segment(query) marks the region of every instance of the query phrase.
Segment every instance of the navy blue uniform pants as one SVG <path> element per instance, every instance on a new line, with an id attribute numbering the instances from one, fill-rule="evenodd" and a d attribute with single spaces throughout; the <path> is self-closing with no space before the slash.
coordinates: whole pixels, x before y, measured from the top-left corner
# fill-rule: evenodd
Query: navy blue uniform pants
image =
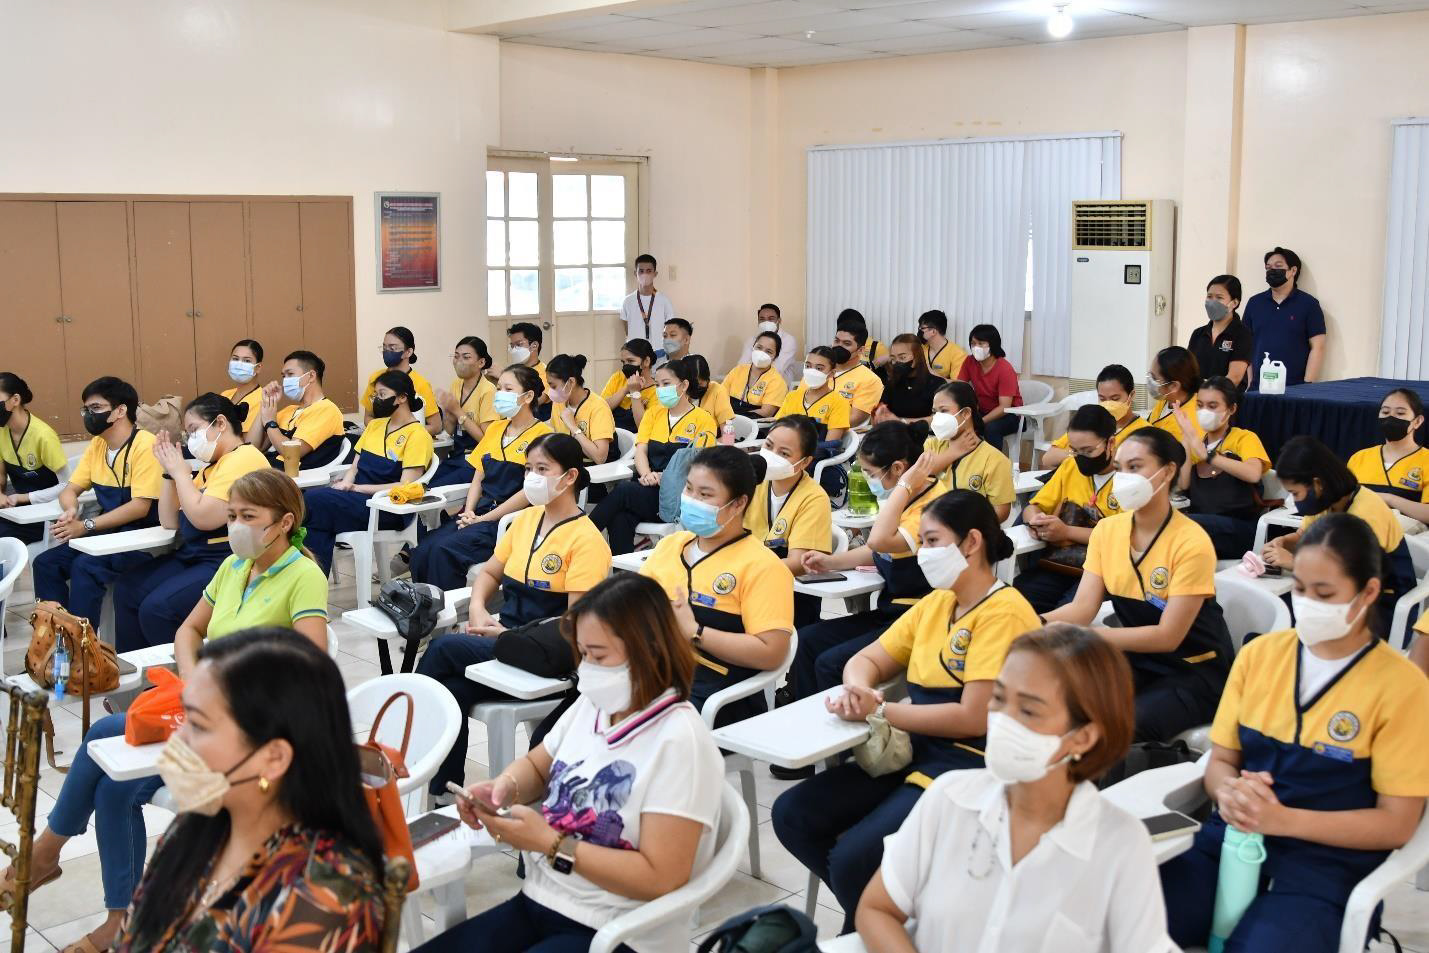
<path id="1" fill-rule="evenodd" d="M 634 479 L 617 484 L 589 515 L 595 525 L 607 534 L 612 554 L 618 555 L 633 552 L 636 528 L 639 523 L 659 521 L 660 486 L 645 486 Z"/>
<path id="2" fill-rule="evenodd" d="M 38 555 L 32 566 L 36 599 L 59 602 L 72 614 L 89 619 L 93 627 L 98 628 L 105 594 L 112 583 L 125 571 L 152 561 L 149 553 L 121 553 L 105 556 L 94 556 L 80 553 L 63 543 Z"/>
<path id="3" fill-rule="evenodd" d="M 370 511 L 366 502 L 371 498 L 363 494 L 324 487 L 305 490 L 306 519 L 304 524 L 308 531 L 305 544 L 324 573 L 330 573 L 337 534 L 362 531 L 368 527 Z M 378 523 L 378 529 L 391 530 L 401 529 L 409 518 L 387 513 L 381 513 Z"/>
<path id="4" fill-rule="evenodd" d="M 441 934 L 415 949 L 412 953 L 587 953 L 596 931 L 532 900 L 521 893 Z M 616 953 L 633 953 L 628 946 L 622 944 L 616 948 Z"/>
<path id="5" fill-rule="evenodd" d="M 164 555 L 140 564 L 123 573 L 114 583 L 115 633 L 115 649 L 121 653 L 149 646 L 172 643 L 178 628 L 194 608 L 214 573 L 231 551 L 226 545 L 210 547 L 215 551 L 198 559 L 187 559 L 176 554 Z"/>
<path id="6" fill-rule="evenodd" d="M 466 678 L 466 666 L 493 659 L 496 637 L 455 633 L 439 636 L 431 641 L 416 667 L 416 672 L 437 680 L 453 694 L 462 713 L 455 741 L 429 785 L 429 791 L 435 795 L 445 794 L 447 781 L 463 785 L 468 744 L 468 714 L 473 706 L 485 702 L 508 698 L 503 693 Z M 500 771 L 505 765 L 491 766 L 493 771 Z"/>
<path id="7" fill-rule="evenodd" d="M 432 584 L 445 591 L 465 587 L 469 569 L 488 560 L 494 551 L 498 525 L 495 520 L 459 529 L 457 522 L 450 522 L 425 535 L 421 542 L 411 554 L 410 569 L 413 581 Z"/>
<path id="8" fill-rule="evenodd" d="M 874 641 L 900 616 L 911 607 L 899 604 L 890 605 L 848 616 L 824 620 L 798 631 L 798 644 L 788 681 L 794 699 L 804 698 L 841 683 L 844 664 L 861 650 Z"/>

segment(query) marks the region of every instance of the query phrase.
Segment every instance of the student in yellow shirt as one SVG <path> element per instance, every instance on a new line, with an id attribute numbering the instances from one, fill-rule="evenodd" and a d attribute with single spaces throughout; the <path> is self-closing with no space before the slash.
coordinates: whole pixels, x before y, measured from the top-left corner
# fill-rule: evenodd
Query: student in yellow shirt
<path id="1" fill-rule="evenodd" d="M 968 491 L 953 491 L 938 498 L 922 515 L 917 532 L 923 541 L 917 559 L 933 588 L 916 605 L 849 661 L 840 674 L 844 692 L 825 701 L 828 711 L 844 720 L 862 723 L 875 712 L 911 737 L 912 761 L 908 766 L 873 778 L 853 761 L 827 769 L 781 794 L 772 810 L 774 829 L 781 843 L 832 890 L 845 911 L 844 930 L 851 930 L 859 896 L 880 865 L 884 838 L 896 832 L 932 780 L 948 770 L 983 768 L 988 707 L 996 678 L 1014 638 L 1039 627 L 1038 617 L 1017 590 L 999 581 L 994 567 L 1014 551 L 985 498 Z M 907 701 L 886 701 L 878 686 L 906 673 Z"/>
<path id="2" fill-rule="evenodd" d="M 656 401 L 653 369 L 656 357 L 653 347 L 645 339 L 631 339 L 620 350 L 621 367 L 610 378 L 600 393 L 611 410 L 616 427 L 632 433 L 637 432 L 646 410 L 654 406 Z"/>
<path id="3" fill-rule="evenodd" d="M 1112 439 L 1111 453 L 1113 457 L 1123 438 L 1148 423 L 1133 411 L 1134 381 L 1130 370 L 1118 363 L 1103 367 L 1097 378 L 1095 388 L 1100 405 L 1113 416 L 1116 426 Z M 1043 468 L 1054 469 L 1070 456 L 1068 436 L 1064 434 L 1053 441 L 1051 447 L 1042 455 Z"/>
<path id="4" fill-rule="evenodd" d="M 1200 385 L 1200 374 L 1194 354 L 1182 347 L 1173 346 L 1162 349 L 1152 361 L 1147 380 L 1148 394 L 1155 402 L 1148 416 L 1149 423 L 1169 433 L 1179 442 L 1185 430 L 1193 431 L 1197 437 L 1204 437 L 1204 431 L 1197 419 L 1198 404 L 1196 396 Z"/>
<path id="5" fill-rule="evenodd" d="M 1181 732 L 1210 722 L 1225 683 L 1233 653 L 1227 624 L 1215 596 L 1216 559 L 1213 546 L 1205 531 L 1170 505 L 1170 490 L 1185 459 L 1185 450 L 1166 430 L 1148 426 L 1126 438 L 1117 452 L 1113 491 L 1123 512 L 1100 520 L 1091 534 L 1082 577 L 1073 602 L 1045 614 L 1045 620 L 1088 625 L 1099 615 L 1102 602 L 1109 597 L 1119 625 L 1097 626 L 1096 631 L 1126 653 L 1135 680 L 1137 737 L 1141 740 L 1168 741 Z"/>
<path id="6" fill-rule="evenodd" d="M 545 389 L 542 379 L 529 365 L 513 364 L 500 373 L 493 405 L 500 419 L 488 426 L 481 442 L 467 457 L 474 471 L 463 508 L 455 520 L 425 535 L 410 557 L 411 578 L 447 590 L 464 587 L 469 569 L 489 558 L 494 548 L 500 519 L 506 514 L 530 505 L 522 490 L 529 446 L 538 438 L 552 432 L 551 427 L 533 414 Z"/>
<path id="7" fill-rule="evenodd" d="M 171 642 L 218 566 L 230 555 L 227 520 L 229 492 L 234 482 L 249 472 L 272 469 L 266 456 L 243 440 L 242 409 L 223 396 L 209 392 L 196 398 L 184 409 L 183 422 L 188 450 L 204 467 L 195 473 L 177 445 L 162 431 L 154 441 L 152 454 L 164 472 L 158 510 L 161 525 L 176 531 L 177 550 L 129 569 L 114 582 L 115 648 L 120 652 Z"/>
<path id="8" fill-rule="evenodd" d="M 1294 568 L 1296 551 L 1301 538 L 1313 523 L 1328 512 L 1346 512 L 1359 517 L 1370 526 L 1383 551 L 1384 574 L 1377 612 L 1370 620 L 1371 627 L 1381 637 L 1387 637 L 1395 601 L 1417 584 L 1412 558 L 1396 515 L 1377 493 L 1361 485 L 1354 475 L 1335 453 L 1315 438 L 1301 435 L 1293 438 L 1282 448 L 1275 472 L 1294 501 L 1296 512 L 1304 516 L 1300 530 L 1269 540 L 1262 552 L 1265 563 L 1288 571 Z"/>
<path id="9" fill-rule="evenodd" d="M 27 407 L 34 397 L 25 381 L 13 373 L 0 371 L 0 509 L 58 498 L 61 475 L 65 472 L 68 462 L 57 434 L 47 422 L 33 415 Z M 0 524 L 0 537 L 16 538 L 28 544 L 39 542 L 43 537 L 43 523 L 19 524 L 4 520 Z M 13 492 L 6 493 L 7 480 Z M 32 499 L 31 493 L 37 494 L 42 499 Z"/>
<path id="10" fill-rule="evenodd" d="M 454 485 L 471 482 L 472 469 L 466 458 L 481 440 L 487 427 L 498 418 L 493 405 L 496 386 L 488 377 L 493 362 L 484 340 L 475 336 L 467 336 L 458 341 L 454 349 L 452 360 L 455 376 L 449 391 L 439 391 L 435 397 L 442 412 L 443 431 L 451 435 L 453 441 L 448 457 L 441 462 L 430 486 Z"/>
<path id="11" fill-rule="evenodd" d="M 753 342 L 750 362 L 736 366 L 724 379 L 723 384 L 735 412 L 752 419 L 772 417 L 777 413 L 788 391 L 787 383 L 776 368 L 782 347 L 782 340 L 778 331 L 760 332 Z"/>
<path id="12" fill-rule="evenodd" d="M 370 423 L 376 416 L 373 412 L 376 382 L 381 375 L 392 369 L 410 376 L 416 397 L 420 399 L 420 405 L 416 412 L 416 419 L 423 424 L 431 436 L 441 432 L 442 424 L 438 407 L 433 389 L 429 381 L 412 367 L 417 361 L 414 335 L 407 327 L 397 326 L 390 329 L 384 336 L 381 354 L 384 367 L 373 372 L 370 376 L 361 400 L 365 414 L 365 421 Z"/>
<path id="13" fill-rule="evenodd" d="M 251 430 L 258 420 L 260 404 L 263 396 L 263 384 L 257 379 L 264 357 L 264 351 L 260 343 L 251 339 L 244 339 L 237 342 L 232 348 L 227 370 L 229 379 L 237 386 L 224 390 L 219 394 L 242 408 L 245 415 L 243 421 L 245 431 Z"/>
<path id="14" fill-rule="evenodd" d="M 959 372 L 967 354 L 957 343 L 947 338 L 948 318 L 942 310 L 929 310 L 920 316 L 918 322 L 918 333 L 923 341 L 930 370 L 936 375 L 950 381 L 957 380 Z"/>
<path id="15" fill-rule="evenodd" d="M 839 324 L 834 337 L 834 346 L 845 350 L 849 356 L 847 362 L 835 368 L 833 374 L 833 386 L 851 405 L 851 421 L 853 426 L 858 427 L 867 422 L 881 401 L 884 388 L 883 382 L 873 370 L 861 362 L 868 339 L 868 332 L 865 326 L 847 321 Z"/>
<path id="16" fill-rule="evenodd" d="M 1083 405 L 1074 414 L 1067 429 L 1073 456 L 1063 460 L 1026 507 L 1022 518 L 1032 535 L 1048 544 L 1050 550 L 1037 564 L 1017 574 L 1014 584 L 1040 614 L 1048 612 L 1071 601 L 1077 590 L 1094 526 L 1105 517 L 1117 515 L 1122 510 L 1113 492 L 1115 421 L 1101 405 Z"/>
<path id="17" fill-rule="evenodd" d="M 1416 434 L 1425 421 L 1425 409 L 1419 394 L 1407 388 L 1392 390 L 1381 403 L 1378 423 L 1385 440 L 1383 444 L 1363 449 L 1350 456 L 1348 467 L 1363 486 L 1377 493 L 1388 506 L 1421 523 L 1429 523 L 1429 450 L 1419 445 Z"/>
<path id="18" fill-rule="evenodd" d="M 1211 747 L 1202 785 L 1217 807 L 1197 833 L 1192 848 L 1159 868 L 1172 941 L 1187 948 L 1205 945 L 1211 932 L 1217 880 L 1227 825 L 1264 837 L 1259 890 L 1227 938 L 1226 950 L 1332 953 L 1340 947 L 1345 907 L 1354 887 L 1415 835 L 1429 794 L 1429 760 L 1424 751 L 1425 725 L 1429 723 L 1429 680 L 1395 649 L 1377 638 L 1367 620 L 1375 609 L 1382 570 L 1375 534 L 1362 520 L 1337 513 L 1315 523 L 1303 536 L 1294 566 L 1294 628 L 1258 636 L 1238 653 L 1211 726 Z M 1344 947 L 1363 947 L 1367 938 L 1354 936 Z"/>
<path id="19" fill-rule="evenodd" d="M 712 379 L 709 364 L 703 355 L 693 354 L 686 358 L 695 372 L 697 386 L 700 390 L 698 405 L 715 419 L 717 428 L 721 430 L 735 415 L 729 394 L 720 381 Z"/>
<path id="20" fill-rule="evenodd" d="M 329 465 L 337 459 L 345 434 L 345 421 L 341 409 L 325 395 L 322 386 L 326 363 L 312 351 L 300 350 L 288 354 L 282 366 L 281 378 L 265 386 L 257 419 L 247 432 L 247 441 L 267 455 L 275 468 L 284 466 L 278 447 L 285 440 L 297 440 L 301 445 L 303 469 Z M 278 408 L 279 399 L 294 401 L 286 406 Z"/>
<path id="21" fill-rule="evenodd" d="M 832 506 L 826 493 L 810 476 L 818 446 L 817 433 L 812 420 L 802 415 L 794 415 L 777 420 L 769 429 L 759 455 L 762 459 L 764 475 L 746 512 L 745 526 L 785 563 L 796 578 L 808 572 L 803 563 L 804 553 L 832 553 Z M 795 625 L 803 629 L 819 622 L 822 601 L 819 597 L 795 592 Z"/>
<path id="22" fill-rule="evenodd" d="M 1187 452 L 1187 461 L 1182 467 L 1177 485 L 1190 499 L 1189 517 L 1206 530 L 1213 542 L 1218 559 L 1239 559 L 1253 544 L 1261 508 L 1259 490 L 1261 478 L 1270 468 L 1270 460 L 1258 436 L 1233 424 L 1239 401 L 1239 391 L 1228 378 L 1217 376 L 1203 382 L 1198 393 L 1197 424 L 1205 432 L 1203 437 L 1183 427 L 1181 443 Z"/>
<path id="23" fill-rule="evenodd" d="M 645 413 L 636 440 L 635 463 L 636 479 L 619 483 L 596 507 L 590 516 L 597 527 L 607 533 L 613 553 L 617 555 L 633 551 L 636 526 L 640 523 L 657 521 L 659 517 L 661 476 L 672 457 L 680 450 L 705 448 L 715 444 L 717 429 L 713 417 L 692 402 L 692 392 L 696 385 L 695 373 L 687 360 L 676 359 L 661 366 L 655 373 L 657 407 Z"/>
<path id="24" fill-rule="evenodd" d="M 606 402 L 586 388 L 583 373 L 588 359 L 583 355 L 560 355 L 553 357 L 548 367 L 547 376 L 552 396 L 551 426 L 555 432 L 571 435 L 577 440 L 587 465 L 601 464 L 610 459 L 615 427 L 612 414 Z"/>
<path id="25" fill-rule="evenodd" d="M 924 444 L 925 452 L 930 453 L 933 470 L 947 489 L 970 489 L 988 498 L 1001 522 L 1007 520 L 1015 495 L 1011 462 L 1001 450 L 986 440 L 986 430 L 973 388 L 966 381 L 949 381 L 933 395 L 934 413 L 930 427 L 932 432 Z"/>
<path id="26" fill-rule="evenodd" d="M 851 403 L 837 393 L 832 384 L 833 370 L 840 361 L 847 361 L 849 352 L 842 348 L 821 347 L 811 349 L 806 359 L 801 384 L 787 395 L 777 413 L 776 418 L 794 415 L 806 416 L 813 420 L 821 443 L 821 453 L 827 456 L 842 439 L 850 426 Z"/>

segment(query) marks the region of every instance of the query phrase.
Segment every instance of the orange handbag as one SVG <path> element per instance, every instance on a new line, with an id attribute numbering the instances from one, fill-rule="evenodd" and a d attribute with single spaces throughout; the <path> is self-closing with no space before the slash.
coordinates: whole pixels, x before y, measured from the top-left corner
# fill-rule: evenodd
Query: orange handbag
<path id="1" fill-rule="evenodd" d="M 382 705 L 375 716 L 367 741 L 357 744 L 364 794 L 382 843 L 385 856 L 389 858 L 404 857 L 411 863 L 408 892 L 417 889 L 418 879 L 413 846 L 397 781 L 408 776 L 405 759 L 410 738 L 414 713 L 414 701 L 408 692 L 396 692 Z M 388 709 L 399 698 L 407 701 L 406 721 L 400 750 L 375 741 L 382 720 Z"/>
<path id="2" fill-rule="evenodd" d="M 166 741 L 183 722 L 184 714 L 181 698 L 184 682 L 173 672 L 163 666 L 146 669 L 145 676 L 154 687 L 139 695 L 127 710 L 125 722 L 125 739 L 128 744 L 136 746 Z"/>

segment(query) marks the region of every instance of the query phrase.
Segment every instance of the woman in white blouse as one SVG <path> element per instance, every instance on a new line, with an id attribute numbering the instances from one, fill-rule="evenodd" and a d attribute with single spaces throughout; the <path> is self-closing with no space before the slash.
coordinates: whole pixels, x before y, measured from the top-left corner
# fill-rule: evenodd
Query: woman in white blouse
<path id="1" fill-rule="evenodd" d="M 989 953 L 1012 950 L 1034 953 L 1162 953 L 1171 949 L 1150 838 L 1142 823 L 1104 800 L 1091 782 L 1123 758 L 1132 738 L 1134 715 L 1132 679 L 1122 654 L 1088 629 L 1058 623 L 1017 638 L 994 685 L 989 707 L 985 770 L 947 771 L 932 784 L 899 830 L 886 839 L 882 866 L 861 897 L 855 923 L 870 953 Z"/>

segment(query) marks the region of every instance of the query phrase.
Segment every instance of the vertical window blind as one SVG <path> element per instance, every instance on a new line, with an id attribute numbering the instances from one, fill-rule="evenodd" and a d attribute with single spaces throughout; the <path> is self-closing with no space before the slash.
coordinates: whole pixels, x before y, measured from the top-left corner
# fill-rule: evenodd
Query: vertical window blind
<path id="1" fill-rule="evenodd" d="M 1424 330 L 1429 317 L 1429 119 L 1407 119 L 1394 122 L 1386 245 L 1380 367 L 1384 377 L 1422 380 L 1429 376 L 1429 337 Z"/>

